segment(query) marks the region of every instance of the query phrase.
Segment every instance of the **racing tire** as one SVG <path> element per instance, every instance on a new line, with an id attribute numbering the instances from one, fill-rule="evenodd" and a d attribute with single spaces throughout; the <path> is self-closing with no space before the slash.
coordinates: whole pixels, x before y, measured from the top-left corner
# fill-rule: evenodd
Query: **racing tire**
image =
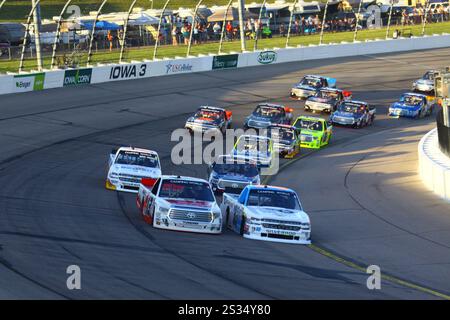
<path id="1" fill-rule="evenodd" d="M 242 236 L 244 235 L 244 231 L 246 219 L 243 216 L 241 221 L 239 234 Z"/>
<path id="2" fill-rule="evenodd" d="M 421 109 L 415 117 L 415 119 L 419 119 L 423 116 L 422 115 Z"/>

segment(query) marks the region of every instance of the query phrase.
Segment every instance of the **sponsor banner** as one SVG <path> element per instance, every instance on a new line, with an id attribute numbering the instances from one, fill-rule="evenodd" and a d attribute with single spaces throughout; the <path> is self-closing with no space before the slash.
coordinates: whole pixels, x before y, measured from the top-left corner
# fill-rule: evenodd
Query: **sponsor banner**
<path id="1" fill-rule="evenodd" d="M 109 80 L 123 80 L 141 78 L 147 75 L 148 63 L 143 63 L 141 64 L 126 64 L 114 66 L 110 67 Z"/>
<path id="2" fill-rule="evenodd" d="M 157 61 L 152 62 L 151 67 L 151 76 L 175 75 L 178 74 L 190 73 L 206 71 L 211 71 L 212 57 L 199 57 L 197 58 L 191 58 L 177 59 Z"/>
<path id="3" fill-rule="evenodd" d="M 38 74 L 16 75 L 13 79 L 14 83 L 13 87 L 12 92 L 23 92 L 36 91 L 43 90 L 44 86 L 45 77 L 45 73 L 36 73 Z"/>
<path id="4" fill-rule="evenodd" d="M 171 62 L 167 62 L 165 66 L 166 70 L 166 74 L 172 74 L 190 72 L 195 72 L 194 66 L 193 64 L 188 62 L 184 63 L 173 61 L 169 61 Z"/>
<path id="5" fill-rule="evenodd" d="M 273 51 L 263 51 L 259 53 L 257 59 L 258 63 L 263 64 L 269 64 L 273 63 L 277 61 L 277 52 Z"/>
<path id="6" fill-rule="evenodd" d="M 213 70 L 217 69 L 221 69 L 236 68 L 238 65 L 239 54 L 232 54 L 230 55 L 224 55 L 214 56 L 213 60 L 212 67 Z"/>
<path id="7" fill-rule="evenodd" d="M 101 66 L 92 68 L 92 76 L 91 83 L 99 83 L 115 81 L 136 79 L 150 77 L 150 69 L 151 63 L 147 63 L 143 62 L 143 63 L 117 64 L 105 66 Z"/>
<path id="8" fill-rule="evenodd" d="M 92 70 L 91 68 L 85 68 L 87 69 L 66 70 L 64 74 L 63 86 L 70 86 L 74 85 L 91 84 Z"/>

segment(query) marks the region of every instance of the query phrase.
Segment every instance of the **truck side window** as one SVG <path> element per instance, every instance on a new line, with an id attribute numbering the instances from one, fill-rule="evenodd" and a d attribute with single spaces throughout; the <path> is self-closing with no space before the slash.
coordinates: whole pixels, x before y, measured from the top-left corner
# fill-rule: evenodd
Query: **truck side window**
<path id="1" fill-rule="evenodd" d="M 246 198 L 247 200 L 248 188 L 245 188 L 241 193 L 238 199 L 238 202 L 241 204 L 245 204 Z"/>
<path id="2" fill-rule="evenodd" d="M 161 182 L 161 178 L 160 177 L 154 185 L 151 191 L 152 194 L 157 195 L 157 193 L 159 186 Z"/>

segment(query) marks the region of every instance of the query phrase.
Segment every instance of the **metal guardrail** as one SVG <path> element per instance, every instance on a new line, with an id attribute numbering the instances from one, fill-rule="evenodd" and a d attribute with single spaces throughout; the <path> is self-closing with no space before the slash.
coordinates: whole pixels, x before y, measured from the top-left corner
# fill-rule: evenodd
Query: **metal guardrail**
<path id="1" fill-rule="evenodd" d="M 450 127 L 448 127 L 444 125 L 443 111 L 444 110 L 440 109 L 437 115 L 437 116 L 436 120 L 437 124 L 438 137 L 440 150 L 449 157 L 450 157 Z"/>

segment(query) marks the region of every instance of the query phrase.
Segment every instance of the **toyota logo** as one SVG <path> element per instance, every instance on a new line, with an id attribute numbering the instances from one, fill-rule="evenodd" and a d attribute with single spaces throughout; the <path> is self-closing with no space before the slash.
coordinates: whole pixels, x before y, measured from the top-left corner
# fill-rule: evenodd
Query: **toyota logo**
<path id="1" fill-rule="evenodd" d="M 195 213 L 189 212 L 190 213 L 186 213 L 186 217 L 190 219 L 195 219 L 196 217 Z"/>

